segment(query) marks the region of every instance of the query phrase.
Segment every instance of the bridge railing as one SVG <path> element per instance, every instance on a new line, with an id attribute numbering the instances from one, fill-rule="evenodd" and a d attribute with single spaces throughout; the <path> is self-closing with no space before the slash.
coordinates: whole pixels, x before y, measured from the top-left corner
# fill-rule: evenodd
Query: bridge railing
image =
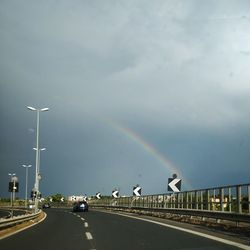
<path id="1" fill-rule="evenodd" d="M 209 217 L 217 215 L 221 218 L 228 217 L 235 219 L 239 218 L 243 218 L 243 221 L 250 222 L 250 183 L 246 184 L 242 184 L 229 186 L 218 187 L 174 193 L 170 193 L 153 195 L 148 195 L 137 197 L 133 196 L 129 197 L 125 197 L 113 198 L 109 197 L 101 199 L 95 199 L 90 201 L 90 205 L 94 206 L 111 207 L 121 207 L 125 208 L 160 211 L 173 212 L 180 214 L 189 214 L 203 216 L 200 214 L 205 214 Z"/>

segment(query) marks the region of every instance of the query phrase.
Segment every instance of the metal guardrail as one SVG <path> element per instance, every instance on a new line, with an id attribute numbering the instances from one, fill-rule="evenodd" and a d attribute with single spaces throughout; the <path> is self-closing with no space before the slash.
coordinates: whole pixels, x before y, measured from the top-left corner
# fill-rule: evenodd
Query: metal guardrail
<path id="1" fill-rule="evenodd" d="M 90 206 L 111 208 L 122 209 L 126 209 L 138 211 L 145 211 L 157 213 L 157 212 L 164 213 L 169 213 L 181 215 L 195 216 L 205 218 L 213 218 L 218 220 L 221 219 L 239 222 L 250 222 L 250 184 L 241 184 L 239 185 L 227 186 L 196 190 L 174 193 L 170 193 L 154 195 L 150 195 L 137 197 L 121 197 L 116 199 L 109 197 L 100 200 L 96 199 L 89 201 Z"/>
<path id="2" fill-rule="evenodd" d="M 39 213 L 24 215 L 14 216 L 15 217 L 4 219 L 0 219 L 0 230 L 5 228 L 13 226 L 17 224 L 21 224 L 20 223 L 34 219 L 35 219 L 40 215 L 42 211 L 41 210 L 37 212 Z"/>
<path id="3" fill-rule="evenodd" d="M 14 207 L 4 206 L 0 206 L 0 220 L 2 219 L 9 218 L 15 216 L 24 215 L 32 212 L 31 211 L 31 210 L 24 207 L 17 207 L 19 206 Z M 7 215 L 4 215 L 5 214 Z"/>

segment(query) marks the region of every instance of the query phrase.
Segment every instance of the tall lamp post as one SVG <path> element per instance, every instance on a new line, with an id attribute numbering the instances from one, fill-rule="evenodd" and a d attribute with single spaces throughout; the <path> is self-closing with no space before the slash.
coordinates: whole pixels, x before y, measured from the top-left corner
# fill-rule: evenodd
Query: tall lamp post
<path id="1" fill-rule="evenodd" d="M 36 149 L 38 148 L 32 148 L 36 151 L 38 151 L 38 189 L 39 191 L 39 182 L 41 179 L 41 172 L 40 163 L 40 159 L 41 151 L 45 151 L 47 149 L 45 148 L 41 148 L 38 150 Z"/>
<path id="2" fill-rule="evenodd" d="M 27 199 L 28 185 L 28 168 L 32 167 L 30 166 L 32 165 L 22 165 L 26 170 L 26 182 L 25 197 L 25 206 L 27 209 Z"/>
<path id="3" fill-rule="evenodd" d="M 34 191 L 36 192 L 35 201 L 35 214 L 38 210 L 38 197 L 37 197 L 39 193 L 39 175 L 38 171 L 39 167 L 39 119 L 40 112 L 50 111 L 49 110 L 49 108 L 36 109 L 36 108 L 29 106 L 27 106 L 28 109 L 32 111 L 36 111 L 37 113 L 37 120 L 36 137 L 36 150 L 37 148 L 36 153 L 36 161 L 35 178 Z"/>
<path id="4" fill-rule="evenodd" d="M 45 151 L 47 149 L 45 148 L 41 148 L 37 151 L 40 151 L 38 153 L 38 175 L 40 172 L 40 157 L 41 151 Z M 38 150 L 36 149 L 38 148 L 32 148 L 36 151 Z"/>

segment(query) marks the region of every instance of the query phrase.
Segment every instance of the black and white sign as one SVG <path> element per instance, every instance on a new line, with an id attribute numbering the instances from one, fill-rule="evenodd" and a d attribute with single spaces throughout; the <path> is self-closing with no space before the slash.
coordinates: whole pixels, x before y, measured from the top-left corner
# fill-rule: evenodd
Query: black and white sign
<path id="1" fill-rule="evenodd" d="M 118 198 L 119 196 L 119 191 L 117 190 L 113 190 L 112 193 L 113 198 Z"/>
<path id="2" fill-rule="evenodd" d="M 97 194 L 96 192 L 96 197 L 97 199 L 101 199 L 101 193 L 99 191 Z"/>
<path id="3" fill-rule="evenodd" d="M 133 195 L 138 197 L 141 196 L 141 192 L 142 188 L 141 187 L 137 185 L 137 187 L 136 185 L 133 189 Z"/>
<path id="4" fill-rule="evenodd" d="M 168 191 L 175 192 L 180 192 L 181 190 L 181 179 L 175 178 L 169 178 L 168 181 Z"/>

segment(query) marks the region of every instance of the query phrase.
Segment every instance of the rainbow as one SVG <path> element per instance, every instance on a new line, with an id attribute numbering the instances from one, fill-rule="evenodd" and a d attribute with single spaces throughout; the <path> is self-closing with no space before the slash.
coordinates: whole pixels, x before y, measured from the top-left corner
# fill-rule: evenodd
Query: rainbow
<path id="1" fill-rule="evenodd" d="M 165 157 L 156 149 L 149 143 L 144 139 L 129 128 L 123 126 L 111 120 L 106 120 L 110 125 L 112 127 L 123 134 L 124 135 L 129 139 L 133 141 L 139 145 L 148 153 L 152 156 L 159 162 L 169 171 L 171 175 L 173 174 L 177 174 L 177 176 L 183 180 L 185 184 L 183 185 L 192 190 L 192 186 L 188 183 L 186 178 L 184 178 L 181 172 L 175 164 L 173 164 L 170 160 Z M 168 176 L 171 177 L 173 176 Z"/>

